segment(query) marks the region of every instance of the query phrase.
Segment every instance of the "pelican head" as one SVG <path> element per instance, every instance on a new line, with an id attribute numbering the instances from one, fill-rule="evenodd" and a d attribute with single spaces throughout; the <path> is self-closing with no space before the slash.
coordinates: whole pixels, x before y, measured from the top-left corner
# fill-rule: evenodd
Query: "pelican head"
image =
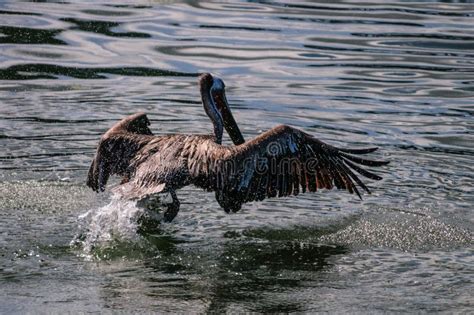
<path id="1" fill-rule="evenodd" d="M 241 144 L 245 142 L 241 132 L 232 114 L 225 95 L 225 83 L 219 78 L 206 73 L 200 76 L 199 81 L 204 109 L 214 125 L 214 131 L 216 138 L 216 142 L 220 144 L 222 140 L 223 127 L 224 127 L 235 145 Z"/>

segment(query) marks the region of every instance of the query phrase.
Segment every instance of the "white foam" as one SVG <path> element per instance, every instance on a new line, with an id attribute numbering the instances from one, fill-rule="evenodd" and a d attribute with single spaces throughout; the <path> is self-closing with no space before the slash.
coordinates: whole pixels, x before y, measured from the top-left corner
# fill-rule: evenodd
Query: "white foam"
<path id="1" fill-rule="evenodd" d="M 80 241 L 72 241 L 75 243 L 81 243 L 83 249 L 86 253 L 90 253 L 95 247 L 108 244 L 114 241 L 137 241 L 141 238 L 137 231 L 139 227 L 138 219 L 145 214 L 146 209 L 137 206 L 135 201 L 127 201 L 114 197 L 108 205 L 98 208 L 90 210 L 78 217 L 81 223 L 81 229 L 84 230 Z"/>

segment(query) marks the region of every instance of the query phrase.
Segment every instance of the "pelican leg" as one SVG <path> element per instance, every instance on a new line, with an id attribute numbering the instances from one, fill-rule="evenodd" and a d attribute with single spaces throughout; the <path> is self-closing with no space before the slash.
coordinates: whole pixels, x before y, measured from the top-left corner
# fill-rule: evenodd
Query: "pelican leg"
<path id="1" fill-rule="evenodd" d="M 167 209 L 164 213 L 164 221 L 166 222 L 170 222 L 175 218 L 179 211 L 180 203 L 175 192 L 176 191 L 170 191 L 170 195 L 171 194 L 173 200 L 172 203 L 168 205 Z"/>

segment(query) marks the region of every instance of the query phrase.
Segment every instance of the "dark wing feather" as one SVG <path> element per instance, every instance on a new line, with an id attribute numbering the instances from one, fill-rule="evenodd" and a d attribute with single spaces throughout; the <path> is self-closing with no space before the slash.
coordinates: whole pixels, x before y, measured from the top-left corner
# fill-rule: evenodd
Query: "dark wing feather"
<path id="1" fill-rule="evenodd" d="M 377 148 L 363 149 L 340 149 L 322 142 L 308 134 L 288 126 L 279 126 L 238 147 L 228 147 L 216 156 L 217 161 L 207 164 L 215 166 L 212 171 L 215 175 L 209 177 L 220 179 L 207 184 L 220 195 L 242 203 L 276 196 L 280 197 L 299 194 L 308 191 L 314 192 L 322 188 L 330 189 L 336 187 L 356 194 L 361 197 L 358 187 L 370 193 L 368 188 L 352 170 L 366 177 L 377 180 L 382 178 L 356 165 L 381 166 L 389 163 L 385 161 L 374 161 L 353 156 L 357 154 L 365 154 L 375 151 Z M 229 173 L 229 166 L 233 169 Z"/>
<path id="2" fill-rule="evenodd" d="M 151 131 L 148 127 L 150 123 L 148 119 L 144 113 L 138 113 L 127 117 L 118 122 L 103 135 L 100 140 L 94 157 L 88 172 L 87 185 L 97 192 L 103 191 L 110 175 L 116 174 L 126 176 L 129 172 L 128 168 L 131 160 L 141 148 L 153 138 Z"/>

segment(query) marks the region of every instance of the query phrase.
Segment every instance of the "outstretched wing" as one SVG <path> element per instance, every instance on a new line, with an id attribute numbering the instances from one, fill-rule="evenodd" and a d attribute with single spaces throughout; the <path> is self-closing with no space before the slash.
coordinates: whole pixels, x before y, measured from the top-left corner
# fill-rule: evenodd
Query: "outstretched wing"
<path id="1" fill-rule="evenodd" d="M 130 172 L 129 167 L 131 160 L 143 146 L 153 139 L 152 133 L 148 127 L 150 123 L 147 117 L 144 113 L 138 113 L 127 117 L 118 122 L 103 135 L 100 140 L 94 157 L 90 166 L 87 181 L 87 185 L 97 192 L 103 191 L 110 175 L 117 174 L 125 177 Z"/>
<path id="2" fill-rule="evenodd" d="M 182 156 L 182 150 L 187 138 L 199 138 L 197 137 L 190 137 L 183 135 L 171 135 L 167 136 L 156 137 L 147 143 L 136 157 L 131 160 L 130 165 L 134 171 L 131 180 L 113 188 L 112 191 L 118 193 L 122 198 L 129 199 L 141 199 L 151 195 L 179 188 L 185 185 L 188 178 L 185 160 Z"/>
<path id="3" fill-rule="evenodd" d="M 366 154 L 374 151 L 378 148 L 360 149 L 340 149 L 322 142 L 308 134 L 288 126 L 279 126 L 242 145 L 225 150 L 221 149 L 221 153 L 214 156 L 211 161 L 205 161 L 205 165 L 209 165 L 208 170 L 208 188 L 216 191 L 219 203 L 225 203 L 225 198 L 229 198 L 238 203 L 242 203 L 257 200 L 262 200 L 268 197 L 280 197 L 299 194 L 308 191 L 314 192 L 322 188 L 330 189 L 334 187 L 344 189 L 361 197 L 357 186 L 370 193 L 368 188 L 355 173 L 379 181 L 381 177 L 358 166 L 358 164 L 368 166 L 381 166 L 389 163 L 385 161 L 376 161 L 364 159 L 353 155 Z M 194 175 L 201 173 L 202 178 L 203 163 L 198 167 L 194 167 Z"/>

